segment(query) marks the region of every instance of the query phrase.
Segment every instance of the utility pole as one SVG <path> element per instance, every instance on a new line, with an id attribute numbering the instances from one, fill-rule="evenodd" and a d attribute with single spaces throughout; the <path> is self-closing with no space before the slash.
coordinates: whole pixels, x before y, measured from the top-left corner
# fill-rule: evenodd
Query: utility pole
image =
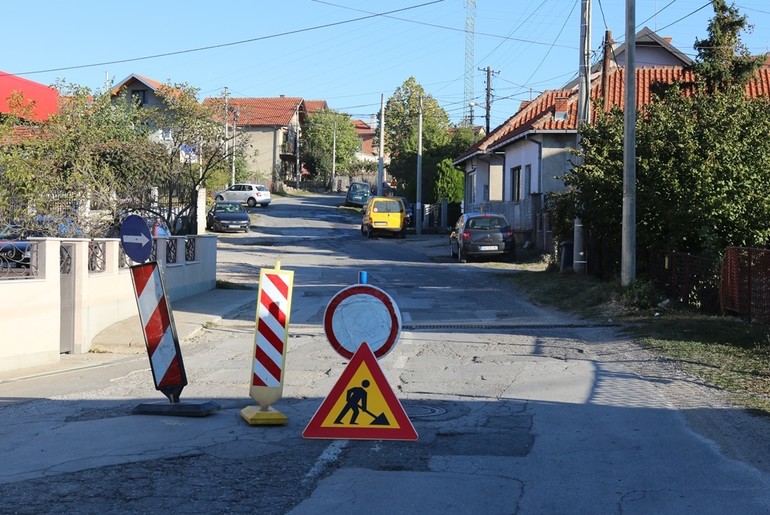
<path id="1" fill-rule="evenodd" d="M 635 123 L 636 119 L 635 34 L 635 0 L 626 0 L 626 25 L 625 29 L 626 53 L 624 115 L 623 197 L 622 212 L 622 243 L 621 266 L 621 284 L 626 287 L 636 279 L 636 155 L 635 149 L 636 139 Z"/>
<path id="2" fill-rule="evenodd" d="M 234 119 L 233 128 L 233 149 L 231 161 L 231 185 L 235 183 L 235 174 L 236 170 L 235 155 L 235 139 L 237 131 L 237 124 L 239 116 L 239 110 L 234 108 L 233 110 L 233 121 Z"/>
<path id="3" fill-rule="evenodd" d="M 486 125 L 485 126 L 486 130 L 486 134 L 490 134 L 490 124 L 491 112 L 492 94 L 491 81 L 493 74 L 495 75 L 500 72 L 492 71 L 490 65 L 485 68 L 479 68 L 480 71 L 486 71 L 486 102 L 485 107 L 486 111 L 485 116 Z"/>
<path id="4" fill-rule="evenodd" d="M 228 87 L 224 87 L 223 95 L 224 99 L 224 154 L 227 159 L 229 143 L 228 140 L 229 134 L 228 119 L 229 115 L 228 96 Z M 234 181 L 230 183 L 231 187 L 234 183 Z"/>
<path id="5" fill-rule="evenodd" d="M 379 134 L 378 164 L 377 193 L 378 196 L 382 195 L 384 168 L 384 137 L 385 125 L 384 102 L 384 94 L 381 94 L 381 107 L 380 111 Z"/>
<path id="6" fill-rule="evenodd" d="M 416 207 L 416 218 L 415 222 L 416 226 L 416 234 L 420 237 L 422 230 L 422 220 L 423 216 L 422 201 L 422 164 L 423 144 L 422 140 L 423 124 L 423 100 L 421 95 L 419 98 L 418 123 L 418 142 L 417 165 Z"/>
<path id="7" fill-rule="evenodd" d="M 590 71 L 590 54 L 591 46 L 590 42 L 591 0 L 581 0 L 580 52 L 579 61 L 579 69 L 576 148 L 581 149 L 580 128 L 590 120 L 590 94 L 591 90 Z M 587 267 L 583 226 L 581 219 L 577 218 L 574 220 L 573 237 L 573 269 L 575 273 L 582 274 L 586 273 Z"/>

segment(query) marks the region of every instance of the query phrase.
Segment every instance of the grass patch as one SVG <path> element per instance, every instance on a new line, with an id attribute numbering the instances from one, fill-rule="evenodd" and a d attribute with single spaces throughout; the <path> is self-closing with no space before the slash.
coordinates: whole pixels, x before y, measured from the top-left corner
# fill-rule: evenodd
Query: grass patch
<path id="1" fill-rule="evenodd" d="M 736 394 L 736 403 L 766 416 L 770 415 L 770 328 L 764 325 L 747 322 L 735 317 L 702 315 L 686 307 L 676 305 L 660 304 L 661 297 L 648 285 L 636 283 L 624 289 L 617 281 L 601 281 L 595 278 L 570 272 L 559 273 L 551 270 L 548 259 L 519 254 L 515 273 L 500 272 L 500 276 L 509 281 L 535 303 L 553 307 L 585 318 L 603 320 L 609 318 L 621 324 L 628 335 L 663 358 L 677 363 L 681 370 L 707 384 Z"/>

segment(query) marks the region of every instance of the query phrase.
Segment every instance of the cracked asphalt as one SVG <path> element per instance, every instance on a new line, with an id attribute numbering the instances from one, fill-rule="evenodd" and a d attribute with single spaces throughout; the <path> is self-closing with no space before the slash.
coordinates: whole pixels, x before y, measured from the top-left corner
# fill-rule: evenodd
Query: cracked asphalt
<path id="1" fill-rule="evenodd" d="M 337 197 L 279 198 L 268 210 L 255 210 L 252 234 L 221 237 L 218 276 L 254 288 L 260 268 L 279 262 L 296 273 L 283 396 L 274 407 L 289 418 L 285 426 L 249 426 L 240 418 L 240 409 L 255 402 L 247 396 L 256 303 L 249 302 L 182 343 L 189 381 L 181 400 L 217 402 L 221 411 L 204 418 L 130 414 L 136 404 L 160 400 L 151 380 L 146 355 L 118 353 L 95 357 L 95 365 L 0 382 L 0 513 L 267 513 L 271 514 L 436 513 L 538 514 L 543 513 L 770 513 L 770 461 L 766 449 L 768 422 L 733 407 L 725 394 L 705 386 L 626 339 L 618 327 L 588 323 L 533 305 L 500 283 L 499 274 L 511 269 L 507 264 L 451 262 L 443 237 L 435 235 L 397 239 L 362 240 L 354 216 L 336 208 Z M 379 363 L 420 437 L 416 442 L 301 438 L 303 430 L 348 363 L 332 350 L 320 326 L 324 309 L 333 294 L 355 281 L 359 270 L 367 270 L 370 283 L 386 290 L 398 303 L 404 324 L 398 345 Z"/>

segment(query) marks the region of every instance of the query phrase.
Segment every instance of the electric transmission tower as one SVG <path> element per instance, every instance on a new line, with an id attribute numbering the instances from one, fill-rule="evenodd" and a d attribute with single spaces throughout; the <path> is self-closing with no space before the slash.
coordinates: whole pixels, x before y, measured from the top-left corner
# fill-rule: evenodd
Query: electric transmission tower
<path id="1" fill-rule="evenodd" d="M 469 124 L 472 110 L 471 104 L 474 100 L 475 96 L 474 89 L 474 81 L 475 61 L 474 52 L 475 30 L 476 0 L 464 0 L 466 12 L 465 29 L 465 34 L 466 38 L 465 45 L 464 95 L 463 112 L 463 125 Z"/>

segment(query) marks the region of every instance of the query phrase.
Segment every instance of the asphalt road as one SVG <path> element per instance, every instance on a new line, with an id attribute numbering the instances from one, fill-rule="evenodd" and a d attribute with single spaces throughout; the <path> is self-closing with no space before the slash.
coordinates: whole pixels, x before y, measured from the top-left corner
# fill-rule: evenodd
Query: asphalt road
<path id="1" fill-rule="evenodd" d="M 253 404 L 248 387 L 254 341 L 255 303 L 213 326 L 182 345 L 189 382 L 182 397 L 195 401 L 214 401 L 222 407 L 218 413 L 201 418 L 131 415 L 137 403 L 157 400 L 145 356 L 118 356 L 99 366 L 21 383 L 0 383 L 0 512 L 5 513 L 354 513 L 747 513 L 769 513 L 768 422 L 731 407 L 726 397 L 681 374 L 674 365 L 655 358 L 625 339 L 616 326 L 575 319 L 527 302 L 505 283 L 506 274 L 516 273 L 508 263 L 457 263 L 450 259 L 445 236 L 362 239 L 356 216 L 337 207 L 342 196 L 277 197 L 270 207 L 252 209 L 252 232 L 220 237 L 218 278 L 256 289 L 261 269 L 279 266 L 295 273 L 283 396 L 273 407 L 289 419 L 283 426 L 249 426 L 240 416 L 240 409 Z M 330 298 L 357 281 L 361 271 L 367 271 L 368 283 L 386 291 L 399 307 L 402 325 L 398 344 L 379 364 L 420 438 L 416 441 L 305 439 L 301 433 L 345 371 L 348 360 L 334 352 L 321 325 Z M 32 393 L 20 394 L 27 383 Z"/>

